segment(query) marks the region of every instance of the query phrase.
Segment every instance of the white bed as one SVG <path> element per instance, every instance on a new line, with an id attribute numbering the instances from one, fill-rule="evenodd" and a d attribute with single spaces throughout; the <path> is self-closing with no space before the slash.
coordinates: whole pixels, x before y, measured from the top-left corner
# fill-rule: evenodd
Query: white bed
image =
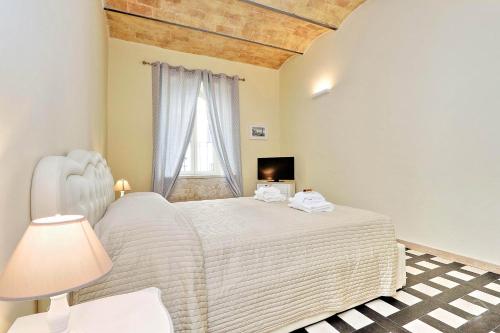
<path id="1" fill-rule="evenodd" d="M 331 213 L 309 214 L 291 209 L 282 204 L 269 204 L 244 198 L 170 204 L 159 195 L 152 193 L 133 193 L 113 203 L 112 177 L 104 159 L 97 153 L 79 150 L 72 152 L 66 157 L 47 157 L 40 162 L 34 174 L 32 189 L 32 218 L 62 213 L 83 214 L 89 218 L 114 263 L 112 272 L 96 284 L 74 294 L 74 301 L 79 302 L 154 286 L 162 290 L 163 300 L 171 315 L 177 332 L 286 332 L 315 322 L 380 296 L 390 296 L 404 284 L 404 250 L 396 244 L 393 225 L 387 217 L 368 211 L 339 206 Z"/>

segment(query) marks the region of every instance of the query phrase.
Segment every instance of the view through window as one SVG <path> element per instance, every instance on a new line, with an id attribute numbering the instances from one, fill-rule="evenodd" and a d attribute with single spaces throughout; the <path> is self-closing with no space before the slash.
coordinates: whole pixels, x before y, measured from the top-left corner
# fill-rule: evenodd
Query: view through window
<path id="1" fill-rule="evenodd" d="M 208 114 L 208 108 L 206 96 L 202 85 L 197 103 L 197 108 L 195 118 L 195 122 L 192 135 L 189 146 L 188 146 L 180 174 L 182 176 L 206 176 L 223 175 L 218 156 L 210 134 Z"/>

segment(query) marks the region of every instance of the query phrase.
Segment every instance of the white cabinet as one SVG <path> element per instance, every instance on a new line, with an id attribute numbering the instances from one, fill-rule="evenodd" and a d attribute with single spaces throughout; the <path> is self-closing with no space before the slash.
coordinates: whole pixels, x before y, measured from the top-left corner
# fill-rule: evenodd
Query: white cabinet
<path id="1" fill-rule="evenodd" d="M 103 298 L 79 304 L 71 307 L 70 328 L 70 332 L 81 333 L 85 332 L 98 333 L 108 333 L 112 332 L 129 333 L 156 333 L 160 332 L 165 333 L 173 333 L 174 331 L 170 315 L 165 308 L 161 300 L 161 293 L 159 289 L 155 288 L 150 288 L 126 294 Z M 49 333 L 45 312 L 32 315 L 18 318 L 7 333 Z"/>
<path id="2" fill-rule="evenodd" d="M 269 186 L 277 188 L 287 199 L 294 196 L 295 194 L 295 182 L 289 181 L 277 182 L 273 182 L 259 181 L 257 184 L 257 190 L 261 187 Z"/>

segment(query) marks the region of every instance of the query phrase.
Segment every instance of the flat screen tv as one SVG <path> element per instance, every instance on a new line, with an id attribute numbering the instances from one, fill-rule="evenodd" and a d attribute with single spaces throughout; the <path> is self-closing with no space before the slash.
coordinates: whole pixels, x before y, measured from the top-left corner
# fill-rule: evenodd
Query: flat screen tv
<path id="1" fill-rule="evenodd" d="M 258 158 L 258 180 L 276 181 L 285 180 L 294 180 L 294 157 L 273 157 L 271 158 Z"/>

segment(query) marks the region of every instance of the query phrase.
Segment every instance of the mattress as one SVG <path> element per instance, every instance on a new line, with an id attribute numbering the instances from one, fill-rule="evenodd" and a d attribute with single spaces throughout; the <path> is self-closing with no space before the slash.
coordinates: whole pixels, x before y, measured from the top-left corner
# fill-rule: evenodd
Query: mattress
<path id="1" fill-rule="evenodd" d="M 111 205 L 103 219 L 96 225 L 96 231 L 114 263 L 111 273 L 95 285 L 75 293 L 75 303 L 155 286 L 162 290 L 162 298 L 172 317 L 176 332 L 269 332 L 324 313 L 336 313 L 381 296 L 393 296 L 397 287 L 398 256 L 393 224 L 386 216 L 363 210 L 340 206 L 330 213 L 306 213 L 289 208 L 283 203 L 266 203 L 247 198 L 229 199 L 171 204 L 158 195 L 150 193 L 128 195 Z"/>

